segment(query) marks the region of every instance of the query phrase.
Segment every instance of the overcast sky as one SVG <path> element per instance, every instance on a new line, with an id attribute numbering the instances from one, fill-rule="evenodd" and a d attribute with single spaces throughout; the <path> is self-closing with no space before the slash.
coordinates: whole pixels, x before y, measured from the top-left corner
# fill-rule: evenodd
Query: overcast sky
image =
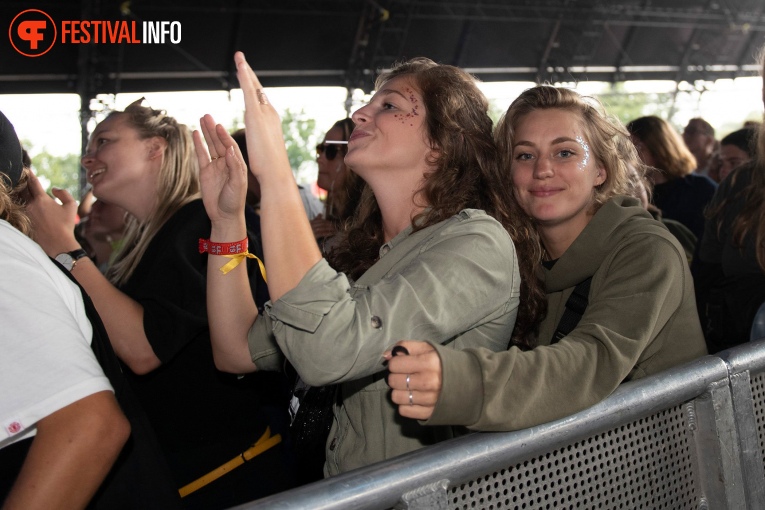
<path id="1" fill-rule="evenodd" d="M 59 155 L 80 152 L 79 99 L 75 94 L 42 95 L 0 95 L 0 108 L 15 126 L 20 138 L 31 142 L 33 155 L 44 147 L 50 152 Z M 702 94 L 696 92 L 680 94 L 678 104 L 679 110 L 673 120 L 676 125 L 684 125 L 691 117 L 702 116 L 717 128 L 719 137 L 734 129 L 748 117 L 761 118 L 762 106 L 761 78 L 741 78 L 736 80 L 720 80 L 705 85 L 709 89 Z M 179 121 L 195 129 L 202 115 L 209 112 L 224 126 L 229 127 L 242 118 L 243 102 L 241 91 L 237 89 L 230 92 L 192 92 L 121 94 L 116 97 L 114 107 L 119 110 L 143 95 L 148 99 L 145 104 L 166 110 Z M 295 112 L 304 110 L 308 117 L 316 120 L 319 138 L 335 121 L 345 117 L 346 90 L 338 87 L 314 87 L 310 88 L 268 88 L 269 99 L 280 112 L 287 108 Z M 484 92 L 503 111 L 519 93 L 534 84 L 528 82 L 483 83 Z M 626 90 L 659 92 L 674 90 L 673 82 L 626 82 Z M 607 85 L 602 83 L 580 83 L 576 89 L 583 93 L 593 94 L 604 90 Z M 359 107 L 360 96 L 355 98 Z M 105 96 L 108 101 L 114 96 Z"/>

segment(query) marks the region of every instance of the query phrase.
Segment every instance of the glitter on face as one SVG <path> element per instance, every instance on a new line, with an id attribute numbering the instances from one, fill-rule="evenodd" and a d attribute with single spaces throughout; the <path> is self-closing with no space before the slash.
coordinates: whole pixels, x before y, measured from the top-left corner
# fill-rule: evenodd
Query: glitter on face
<path id="1" fill-rule="evenodd" d="M 590 160 L 590 148 L 586 141 L 578 134 L 575 139 L 583 149 L 584 156 L 578 166 L 580 170 L 584 170 L 587 166 Z"/>

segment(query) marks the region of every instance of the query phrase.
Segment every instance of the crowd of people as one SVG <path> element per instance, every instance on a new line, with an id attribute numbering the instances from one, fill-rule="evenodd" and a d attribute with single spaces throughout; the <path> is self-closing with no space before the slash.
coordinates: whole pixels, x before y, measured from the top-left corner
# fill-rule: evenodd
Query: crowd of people
<path id="1" fill-rule="evenodd" d="M 765 301 L 765 132 L 748 125 L 716 141 L 714 128 L 702 118 L 691 119 L 681 136 L 665 119 L 649 115 L 622 125 L 598 101 L 561 86 L 539 85 L 521 93 L 495 127 L 475 79 L 459 68 L 416 57 L 379 74 L 371 101 L 330 127 L 316 150 L 319 186 L 328 192 L 324 204 L 295 181 L 285 150 L 279 116 L 243 54 L 233 57 L 245 100 L 244 129 L 230 133 L 206 114 L 196 132 L 139 100 L 96 125 L 81 161 L 93 194 L 79 204 L 63 189 L 48 195 L 32 170 L 10 121 L 0 113 L 0 285 L 5 295 L 0 336 L 0 500 L 4 508 L 227 508 L 475 431 L 511 431 L 561 418 L 597 403 L 622 384 L 746 341 L 758 309 Z"/>

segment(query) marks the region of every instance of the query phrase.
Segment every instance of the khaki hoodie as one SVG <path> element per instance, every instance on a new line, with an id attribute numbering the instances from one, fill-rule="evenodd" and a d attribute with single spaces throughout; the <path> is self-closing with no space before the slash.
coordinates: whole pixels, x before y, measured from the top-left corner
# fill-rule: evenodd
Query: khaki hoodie
<path id="1" fill-rule="evenodd" d="M 496 431 L 521 429 L 564 417 L 589 407 L 609 395 L 621 382 L 646 376 L 707 354 L 696 308 L 693 283 L 683 248 L 661 223 L 653 220 L 634 198 L 618 196 L 603 205 L 580 235 L 551 269 L 543 269 L 548 302 L 547 316 L 540 325 L 536 349 L 524 352 L 515 347 L 501 353 L 473 347 L 459 352 L 436 345 L 443 367 L 443 383 L 441 395 L 428 425 L 464 425 L 474 430 Z M 557 344 L 549 345 L 565 307 L 565 303 L 576 285 L 592 275 L 588 306 L 577 327 Z"/>

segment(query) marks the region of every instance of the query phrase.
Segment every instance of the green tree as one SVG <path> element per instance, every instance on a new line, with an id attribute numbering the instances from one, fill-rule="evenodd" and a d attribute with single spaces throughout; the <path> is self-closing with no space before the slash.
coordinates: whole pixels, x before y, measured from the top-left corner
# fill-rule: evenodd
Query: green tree
<path id="1" fill-rule="evenodd" d="M 280 113 L 283 135 L 290 165 L 299 183 L 304 181 L 301 177 L 311 178 L 315 176 L 315 163 L 314 148 L 317 142 L 316 121 L 306 116 L 304 109 L 297 113 L 288 108 Z M 234 118 L 229 131 L 233 132 L 244 127 L 243 116 Z M 312 177 L 307 176 L 313 171 Z"/>
<path id="2" fill-rule="evenodd" d="M 489 107 L 488 112 L 489 116 L 492 120 L 494 125 L 496 126 L 502 116 L 506 111 L 506 110 L 498 106 L 494 100 L 489 100 Z"/>
<path id="3" fill-rule="evenodd" d="M 655 115 L 669 120 L 673 112 L 673 93 L 659 93 L 627 92 L 623 83 L 616 83 L 611 85 L 607 91 L 596 95 L 605 106 L 607 111 L 618 118 L 624 124 L 640 117 L 648 115 Z"/>
<path id="4" fill-rule="evenodd" d="M 55 187 L 68 190 L 76 199 L 80 197 L 79 177 L 80 175 L 80 155 L 71 153 L 61 156 L 57 156 L 49 153 L 45 147 L 39 152 L 34 150 L 32 144 L 25 140 L 21 143 L 30 155 L 32 163 L 32 168 L 36 175 L 43 178 L 42 181 L 50 183 L 49 188 L 45 190 L 50 192 L 50 188 Z M 31 155 L 37 152 L 33 157 Z"/>
<path id="5" fill-rule="evenodd" d="M 304 110 L 296 113 L 287 108 L 281 115 L 281 120 L 286 149 L 291 167 L 299 182 L 302 174 L 311 167 L 313 166 L 315 160 L 313 147 L 316 145 L 316 120 L 307 117 Z"/>

